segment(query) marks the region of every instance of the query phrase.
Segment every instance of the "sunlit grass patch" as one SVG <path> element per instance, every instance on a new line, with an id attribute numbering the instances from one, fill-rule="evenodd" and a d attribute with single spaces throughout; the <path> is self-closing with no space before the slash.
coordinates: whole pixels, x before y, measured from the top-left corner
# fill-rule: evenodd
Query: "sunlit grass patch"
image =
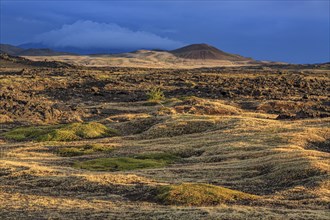
<path id="1" fill-rule="evenodd" d="M 164 122 L 156 124 L 142 134 L 144 138 L 152 138 L 171 137 L 183 135 L 188 134 L 199 133 L 218 129 L 225 123 L 220 124 L 215 118 L 205 117 L 192 117 L 182 115 L 179 117 L 172 118 Z"/>
<path id="2" fill-rule="evenodd" d="M 43 141 L 71 141 L 83 139 L 97 138 L 116 135 L 118 134 L 116 130 L 107 127 L 99 123 L 93 122 L 88 123 L 75 123 L 64 125 L 51 126 L 29 127 L 24 127 L 18 128 L 8 132 L 4 133 L 4 138 L 20 141 L 30 140 Z"/>
<path id="3" fill-rule="evenodd" d="M 0 114 L 0 124 L 3 123 L 9 123 L 14 121 L 8 116 L 3 114 Z"/>
<path id="4" fill-rule="evenodd" d="M 208 184 L 194 183 L 183 183 L 178 185 L 160 186 L 158 192 L 157 199 L 164 204 L 175 205 L 200 206 L 208 206 L 217 205 L 228 202 L 234 202 L 252 200 L 259 198 L 257 196 L 239 191 L 226 188 L 218 186 Z"/>

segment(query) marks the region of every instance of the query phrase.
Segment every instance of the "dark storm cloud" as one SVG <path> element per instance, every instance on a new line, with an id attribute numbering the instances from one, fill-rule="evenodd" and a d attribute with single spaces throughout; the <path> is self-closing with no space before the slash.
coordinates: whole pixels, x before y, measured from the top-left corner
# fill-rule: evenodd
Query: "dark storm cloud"
<path id="1" fill-rule="evenodd" d="M 139 47 L 150 38 L 161 45 L 169 45 L 168 41 L 190 43 L 207 43 L 212 44 L 223 50 L 263 60 L 270 60 L 303 63 L 325 62 L 329 60 L 329 1 L 306 0 L 298 1 L 235 1 L 117 1 L 11 1 L 1 0 L 1 42 L 16 44 L 30 42 L 36 38 L 54 44 L 62 44 L 70 40 L 58 35 L 58 39 L 47 39 L 46 34 L 51 38 L 51 33 L 57 32 L 59 34 L 65 25 L 72 28 L 77 21 L 91 21 L 97 26 L 104 24 L 110 25 L 115 24 L 122 28 L 129 30 L 132 34 L 143 33 L 148 36 L 137 38 L 134 42 L 123 36 L 123 43 L 135 44 Z M 70 41 L 80 46 L 97 46 L 95 41 L 88 41 L 85 31 L 82 35 L 86 37 L 85 42 Z M 90 32 L 92 38 L 97 39 L 106 44 L 112 45 L 100 36 L 96 37 L 95 32 Z M 69 38 L 74 39 L 73 33 Z M 119 46 L 121 41 L 116 41 Z M 140 39 L 145 41 L 138 43 Z"/>

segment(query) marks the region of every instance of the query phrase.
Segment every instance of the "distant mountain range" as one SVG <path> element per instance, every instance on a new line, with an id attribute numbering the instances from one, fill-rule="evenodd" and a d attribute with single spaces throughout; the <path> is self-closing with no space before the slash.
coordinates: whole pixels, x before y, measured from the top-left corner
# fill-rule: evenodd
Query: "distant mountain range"
<path id="1" fill-rule="evenodd" d="M 123 53 L 123 51 L 113 51 L 115 50 L 107 51 L 108 50 L 100 51 L 94 51 L 97 53 L 90 53 L 94 56 L 103 55 L 101 56 L 108 55 L 122 57 L 133 57 L 137 55 L 141 57 L 141 51 L 145 51 L 144 54 L 149 54 L 155 52 L 162 52 L 167 53 L 176 57 L 185 59 L 204 60 L 216 60 L 239 61 L 252 61 L 252 59 L 237 55 L 224 52 L 210 45 L 204 44 L 192 44 L 178 49 L 169 51 L 163 50 L 138 50 L 133 52 L 127 53 Z M 60 51 L 46 48 L 40 48 L 44 45 L 36 44 L 26 44 L 18 46 L 15 46 L 7 44 L 0 44 L 0 52 L 5 53 L 16 56 L 49 56 L 72 55 L 81 55 L 86 53 L 75 48 L 66 48 L 65 52 Z M 145 53 L 149 51 L 150 53 Z M 75 53 L 72 52 L 75 51 Z"/>
<path id="2" fill-rule="evenodd" d="M 110 48 L 86 48 L 88 49 L 73 47 L 65 46 L 67 47 L 51 47 L 50 49 L 54 51 L 61 52 L 65 52 L 69 53 L 82 55 L 97 54 L 111 54 L 122 53 L 127 52 L 132 50 L 128 48 L 113 49 L 115 48 L 108 49 Z M 16 46 L 25 49 L 33 48 L 36 49 L 48 48 L 50 47 L 42 43 L 26 43 Z"/>
<path id="3" fill-rule="evenodd" d="M 72 53 L 55 51 L 51 49 L 45 48 L 24 48 L 11 45 L 7 44 L 0 44 L 0 52 L 2 53 L 6 53 L 10 55 L 17 56 L 49 56 L 68 55 L 75 55 Z"/>

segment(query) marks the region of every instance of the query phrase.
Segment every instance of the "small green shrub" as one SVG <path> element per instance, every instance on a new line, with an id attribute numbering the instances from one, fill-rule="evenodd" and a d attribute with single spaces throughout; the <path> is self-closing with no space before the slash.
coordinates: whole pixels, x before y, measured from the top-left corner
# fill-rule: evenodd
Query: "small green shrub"
<path id="1" fill-rule="evenodd" d="M 153 88 L 148 92 L 147 93 L 148 101 L 154 102 L 158 102 L 164 100 L 165 98 L 165 96 L 163 92 L 160 88 Z"/>
<path id="2" fill-rule="evenodd" d="M 234 202 L 252 200 L 258 198 L 258 196 L 218 186 L 208 184 L 194 183 L 184 183 L 178 185 L 160 186 L 158 189 L 158 193 L 157 197 L 158 201 L 164 204 L 175 205 L 200 206 L 207 206 L 218 205 L 227 202 Z"/>
<path id="3" fill-rule="evenodd" d="M 118 135 L 117 131 L 109 128 L 99 123 L 93 122 L 88 123 L 76 123 L 64 125 L 54 126 L 29 127 L 24 127 L 15 129 L 11 131 L 4 133 L 4 137 L 10 139 L 21 141 L 29 140 L 44 141 L 71 141 L 83 139 L 97 138 L 102 137 L 109 136 Z"/>

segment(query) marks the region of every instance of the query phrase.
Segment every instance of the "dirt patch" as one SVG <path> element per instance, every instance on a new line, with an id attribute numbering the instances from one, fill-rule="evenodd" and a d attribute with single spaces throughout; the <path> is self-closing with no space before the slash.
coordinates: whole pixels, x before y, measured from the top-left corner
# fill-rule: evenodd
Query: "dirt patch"
<path id="1" fill-rule="evenodd" d="M 135 119 L 125 122 L 121 123 L 117 123 L 111 124 L 111 126 L 118 130 L 121 134 L 129 135 L 134 134 L 138 134 L 142 133 L 146 131 L 157 124 L 162 122 L 167 118 L 165 117 L 149 117 L 145 118 Z"/>

